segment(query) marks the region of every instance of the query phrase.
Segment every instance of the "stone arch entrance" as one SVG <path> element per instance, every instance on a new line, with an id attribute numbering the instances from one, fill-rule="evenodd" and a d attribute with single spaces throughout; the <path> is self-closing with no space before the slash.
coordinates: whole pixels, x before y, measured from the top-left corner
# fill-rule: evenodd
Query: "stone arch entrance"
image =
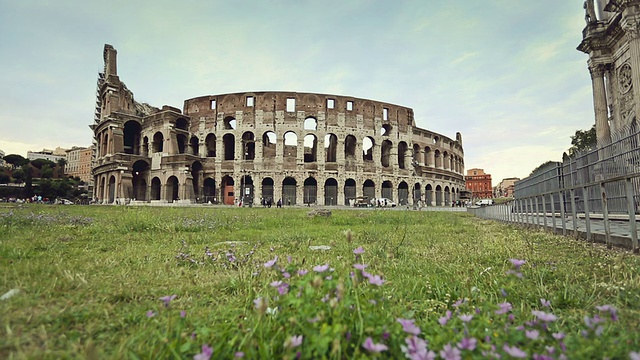
<path id="1" fill-rule="evenodd" d="M 282 199 L 283 205 L 296 205 L 296 196 L 297 184 L 296 180 L 292 177 L 287 177 L 283 180 L 282 187 Z"/>
<path id="2" fill-rule="evenodd" d="M 204 180 L 203 185 L 203 201 L 206 203 L 216 203 L 218 202 L 216 196 L 216 185 L 215 180 L 211 178 L 208 178 Z"/>
<path id="3" fill-rule="evenodd" d="M 179 200 L 179 182 L 176 176 L 172 176 L 167 179 L 166 188 L 166 199 L 171 202 Z"/>
<path id="4" fill-rule="evenodd" d="M 398 205 L 407 205 L 408 203 L 409 192 L 408 191 L 408 184 L 404 181 L 402 181 L 398 186 Z"/>
<path id="5" fill-rule="evenodd" d="M 233 205 L 235 204 L 234 181 L 232 177 L 227 175 L 222 178 L 221 188 L 222 190 L 222 203 L 226 205 Z"/>
<path id="6" fill-rule="evenodd" d="M 263 179 L 262 184 L 262 198 L 268 201 L 270 200 L 273 202 L 275 201 L 274 196 L 274 181 L 271 177 L 267 177 Z"/>
<path id="7" fill-rule="evenodd" d="M 355 201 L 356 197 L 356 183 L 354 179 L 350 178 L 345 181 L 344 190 L 344 205 L 348 205 L 347 206 L 351 205 L 350 201 Z"/>
<path id="8" fill-rule="evenodd" d="M 363 187 L 363 196 L 368 197 L 368 201 L 375 198 L 375 184 L 372 180 L 368 179 L 364 182 Z"/>
<path id="9" fill-rule="evenodd" d="M 160 200 L 161 198 L 161 182 L 159 178 L 158 177 L 154 177 L 151 182 L 151 188 L 150 199 L 153 200 Z"/>
<path id="10" fill-rule="evenodd" d="M 142 160 L 138 160 L 133 164 L 132 168 L 133 176 L 132 183 L 133 187 L 132 192 L 129 197 L 130 197 L 136 200 L 143 201 L 147 201 L 147 185 L 146 180 L 148 175 L 149 165 L 146 161 Z"/>
<path id="11" fill-rule="evenodd" d="M 324 204 L 328 206 L 333 206 L 337 205 L 338 193 L 338 184 L 337 180 L 333 178 L 330 178 L 325 181 L 324 189 L 325 199 Z"/>
<path id="12" fill-rule="evenodd" d="M 310 178 L 305 179 L 303 189 L 303 204 L 315 204 L 317 201 L 317 180 L 312 177 L 308 177 Z"/>

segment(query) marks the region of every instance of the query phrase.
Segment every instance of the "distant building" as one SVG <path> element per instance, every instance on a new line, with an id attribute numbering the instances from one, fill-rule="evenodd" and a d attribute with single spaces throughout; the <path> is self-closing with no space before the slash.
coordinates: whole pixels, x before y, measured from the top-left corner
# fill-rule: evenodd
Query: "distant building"
<path id="1" fill-rule="evenodd" d="M 516 177 L 506 178 L 501 181 L 494 189 L 494 197 L 513 197 L 514 191 L 514 187 L 515 183 L 521 179 Z"/>
<path id="2" fill-rule="evenodd" d="M 485 173 L 483 169 L 474 168 L 467 170 L 467 175 L 465 178 L 466 190 L 471 191 L 474 199 L 492 198 L 493 196 L 492 184 L 491 175 Z"/>
<path id="3" fill-rule="evenodd" d="M 93 146 L 88 147 L 74 147 L 66 152 L 67 157 L 66 158 L 67 163 L 65 166 L 65 175 L 75 177 L 79 177 L 83 182 L 90 183 L 93 179 L 91 173 Z"/>
<path id="4" fill-rule="evenodd" d="M 40 152 L 36 152 L 28 151 L 27 154 L 27 159 L 31 161 L 38 159 L 42 159 L 49 160 L 55 163 L 62 159 L 66 160 L 67 154 L 65 149 L 58 147 L 54 150 L 44 149 Z"/>

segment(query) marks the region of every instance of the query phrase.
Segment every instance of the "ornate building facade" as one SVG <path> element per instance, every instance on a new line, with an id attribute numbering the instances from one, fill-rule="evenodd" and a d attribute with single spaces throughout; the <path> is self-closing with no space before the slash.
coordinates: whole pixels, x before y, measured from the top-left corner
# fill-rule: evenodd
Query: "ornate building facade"
<path id="1" fill-rule="evenodd" d="M 640 112 L 640 0 L 589 0 L 584 2 L 586 26 L 583 31 L 583 39 L 577 49 L 589 55 L 588 66 L 591 75 L 592 83 L 597 140 L 599 144 L 608 144 L 611 140 L 611 133 L 627 127 L 637 126 L 637 117 Z"/>
<path id="2" fill-rule="evenodd" d="M 490 174 L 486 174 L 483 169 L 476 168 L 467 170 L 466 183 L 466 189 L 472 192 L 472 199 L 488 199 L 493 198 L 492 180 Z"/>
<path id="3" fill-rule="evenodd" d="M 93 125 L 95 150 L 92 173 L 94 178 L 94 199 L 100 203 L 190 203 L 259 204 L 262 199 L 281 200 L 286 204 L 351 205 L 358 197 L 387 197 L 402 205 L 416 204 L 419 200 L 429 206 L 443 206 L 457 199 L 464 188 L 464 153 L 460 132 L 452 138 L 416 127 L 412 108 L 370 100 L 336 95 L 289 92 L 251 92 L 202 96 L 185 100 L 183 110 L 168 106 L 160 108 L 136 102 L 132 93 L 117 76 L 116 51 L 111 45 L 104 45 L 104 71 L 98 77 L 95 117 Z"/>

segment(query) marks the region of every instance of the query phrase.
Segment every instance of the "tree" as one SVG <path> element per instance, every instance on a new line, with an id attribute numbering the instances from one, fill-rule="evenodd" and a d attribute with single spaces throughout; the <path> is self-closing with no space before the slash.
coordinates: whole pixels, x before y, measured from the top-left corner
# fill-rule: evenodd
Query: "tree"
<path id="1" fill-rule="evenodd" d="M 10 154 L 3 157 L 4 160 L 15 168 L 20 167 L 29 163 L 29 160 L 24 158 L 20 155 L 14 154 Z"/>
<path id="2" fill-rule="evenodd" d="M 14 180 L 15 183 L 23 183 L 25 179 L 25 173 L 23 169 L 19 168 L 12 172 L 12 176 Z"/>
<path id="3" fill-rule="evenodd" d="M 68 162 L 64 159 L 60 159 L 57 161 L 58 169 L 58 177 L 63 177 L 63 176 L 65 172 L 65 167 L 67 163 Z"/>
<path id="4" fill-rule="evenodd" d="M 46 164 L 42 166 L 41 171 L 41 177 L 44 178 L 52 178 L 53 176 L 53 169 L 47 164 Z"/>
<path id="5" fill-rule="evenodd" d="M 35 167 L 42 170 L 43 166 L 48 165 L 50 169 L 51 167 L 52 169 L 55 165 L 55 164 L 53 161 L 45 159 L 36 159 L 30 162 Z"/>
<path id="6" fill-rule="evenodd" d="M 589 130 L 585 131 L 581 130 L 577 130 L 573 136 L 571 136 L 571 146 L 568 150 L 568 154 L 572 157 L 577 153 L 593 148 L 597 145 L 597 141 L 595 123 Z"/>

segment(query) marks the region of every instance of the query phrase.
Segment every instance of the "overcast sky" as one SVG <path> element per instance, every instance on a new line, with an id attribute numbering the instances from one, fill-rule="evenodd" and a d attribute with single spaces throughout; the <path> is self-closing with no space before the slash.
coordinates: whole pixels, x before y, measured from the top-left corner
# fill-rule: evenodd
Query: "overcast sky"
<path id="1" fill-rule="evenodd" d="M 494 185 L 506 177 L 526 177 L 536 167 L 547 160 L 559 161 L 576 130 L 590 128 L 594 122 L 591 83 L 586 64 L 588 56 L 576 50 L 585 24 L 581 0 L 261 0 L 228 1 L 206 0 L 100 1 L 78 0 L 0 0 L 0 150 L 26 156 L 26 152 L 58 147 L 87 146 L 91 144 L 97 73 L 103 69 L 102 49 L 106 42 L 118 50 L 118 73 L 137 100 L 159 107 L 166 104 L 182 109 L 184 100 L 204 95 L 251 91 L 291 91 L 325 93 L 370 99 L 413 108 L 416 125 L 455 139 L 456 132 L 462 133 L 466 169 L 481 168 L 492 175 Z"/>

